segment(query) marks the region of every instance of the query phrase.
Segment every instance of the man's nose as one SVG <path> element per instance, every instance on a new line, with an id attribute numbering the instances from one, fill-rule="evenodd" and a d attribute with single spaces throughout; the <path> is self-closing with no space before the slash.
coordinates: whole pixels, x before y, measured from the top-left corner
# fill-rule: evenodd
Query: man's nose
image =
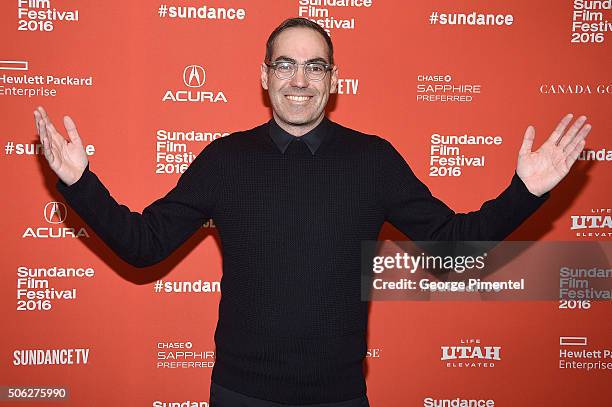
<path id="1" fill-rule="evenodd" d="M 298 65 L 296 71 L 294 75 L 291 79 L 291 85 L 297 87 L 303 88 L 308 86 L 308 78 L 306 78 L 303 67 L 304 66 Z"/>

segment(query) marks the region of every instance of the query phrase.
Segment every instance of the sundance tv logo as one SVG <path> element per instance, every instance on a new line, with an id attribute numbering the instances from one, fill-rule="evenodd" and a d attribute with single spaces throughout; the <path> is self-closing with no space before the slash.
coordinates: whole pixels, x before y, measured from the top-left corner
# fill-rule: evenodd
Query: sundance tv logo
<path id="1" fill-rule="evenodd" d="M 88 363 L 90 350 L 89 348 L 63 348 L 59 349 L 18 349 L 13 351 L 13 366 L 19 366 L 53 365 L 84 365 Z"/>
<path id="2" fill-rule="evenodd" d="M 441 346 L 441 360 L 445 362 L 448 368 L 466 367 L 479 368 L 490 368 L 495 367 L 495 361 L 501 361 L 501 346 L 481 346 L 481 339 L 461 339 L 459 345 L 453 346 Z"/>
<path id="3" fill-rule="evenodd" d="M 35 228 L 31 227 L 27 228 L 22 235 L 22 238 L 67 238 L 65 237 L 75 238 L 90 237 L 87 231 L 84 227 L 79 228 L 79 229 L 56 226 L 64 222 L 67 217 L 67 208 L 65 204 L 61 202 L 51 201 L 44 206 L 43 215 L 46 222 L 53 226 L 39 227 Z"/>
<path id="4" fill-rule="evenodd" d="M 227 103 L 227 99 L 222 91 L 210 91 L 198 89 L 204 86 L 207 77 L 205 69 L 199 65 L 187 65 L 183 71 L 183 83 L 186 88 L 177 90 L 171 89 L 166 91 L 162 99 L 163 102 L 169 102 L 208 103 L 216 103 L 220 102 Z"/>
<path id="5" fill-rule="evenodd" d="M 599 238 L 612 237 L 612 208 L 602 208 L 598 209 L 591 209 L 591 213 L 588 215 L 571 215 L 571 230 L 575 232 L 577 237 L 597 237 Z"/>

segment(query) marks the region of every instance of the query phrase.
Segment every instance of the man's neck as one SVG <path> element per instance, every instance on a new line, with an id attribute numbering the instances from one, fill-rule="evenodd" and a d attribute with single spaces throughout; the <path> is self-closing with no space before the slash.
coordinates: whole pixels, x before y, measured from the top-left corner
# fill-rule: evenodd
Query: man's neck
<path id="1" fill-rule="evenodd" d="M 283 121 L 273 112 L 273 117 L 278 126 L 293 136 L 300 137 L 307 133 L 319 125 L 323 119 L 325 115 L 321 115 L 314 123 L 306 125 L 292 125 Z"/>

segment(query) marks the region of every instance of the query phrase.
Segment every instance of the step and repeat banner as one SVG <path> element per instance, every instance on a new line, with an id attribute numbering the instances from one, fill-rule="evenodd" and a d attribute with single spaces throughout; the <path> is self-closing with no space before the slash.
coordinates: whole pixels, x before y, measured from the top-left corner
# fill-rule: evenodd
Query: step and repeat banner
<path id="1" fill-rule="evenodd" d="M 57 179 L 47 166 L 36 132 L 32 110 L 41 104 L 65 136 L 61 117 L 69 114 L 77 125 L 93 170 L 119 202 L 138 212 L 171 189 L 196 155 L 213 140 L 269 121 L 271 109 L 259 77 L 267 36 L 285 18 L 299 16 L 315 20 L 332 35 L 339 74 L 338 94 L 331 97 L 327 115 L 337 123 L 388 139 L 432 192 L 457 212 L 470 212 L 500 193 L 511 181 L 525 128 L 532 124 L 536 130 L 535 149 L 548 137 L 564 114 L 586 115 L 592 126 L 585 148 L 568 177 L 553 190 L 547 202 L 507 239 L 532 243 L 518 250 L 532 259 L 514 270 L 522 276 L 556 278 L 558 296 L 441 298 L 431 294 L 392 301 L 372 297 L 365 368 L 370 402 L 375 406 L 610 406 L 612 370 L 612 333 L 610 291 L 612 250 L 612 175 L 612 6 L 610 0 L 483 1 L 317 0 L 256 1 L 252 0 L 167 0 L 143 1 L 3 0 L 0 6 L 0 120 L 3 236 L 0 281 L 2 324 L 0 367 L 0 405 L 133 406 L 207 406 L 211 371 L 215 361 L 214 333 L 221 290 L 222 260 L 214 218 L 168 259 L 155 266 L 137 269 L 118 259 L 66 203 L 54 187 Z M 408 240 L 397 229 L 385 223 L 379 238 L 382 242 Z"/>

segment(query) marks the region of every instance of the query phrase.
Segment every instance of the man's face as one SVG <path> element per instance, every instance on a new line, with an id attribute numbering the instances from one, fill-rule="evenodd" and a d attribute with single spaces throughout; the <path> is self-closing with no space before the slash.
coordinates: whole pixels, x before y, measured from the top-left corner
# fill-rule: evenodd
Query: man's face
<path id="1" fill-rule="evenodd" d="M 311 81 L 304 74 L 304 65 L 299 65 L 296 74 L 290 79 L 282 80 L 277 78 L 273 70 L 262 63 L 261 70 L 261 77 L 262 87 L 268 91 L 273 110 L 273 114 L 279 125 L 294 135 L 300 135 L 304 134 L 316 126 L 322 119 L 324 115 L 324 109 L 331 93 L 335 93 L 337 84 L 337 66 L 320 81 Z M 307 62 L 320 62 L 329 63 L 327 45 L 321 34 L 309 28 L 301 27 L 293 27 L 283 31 L 276 37 L 271 58 L 271 62 L 282 60 L 292 60 L 300 64 Z"/>

